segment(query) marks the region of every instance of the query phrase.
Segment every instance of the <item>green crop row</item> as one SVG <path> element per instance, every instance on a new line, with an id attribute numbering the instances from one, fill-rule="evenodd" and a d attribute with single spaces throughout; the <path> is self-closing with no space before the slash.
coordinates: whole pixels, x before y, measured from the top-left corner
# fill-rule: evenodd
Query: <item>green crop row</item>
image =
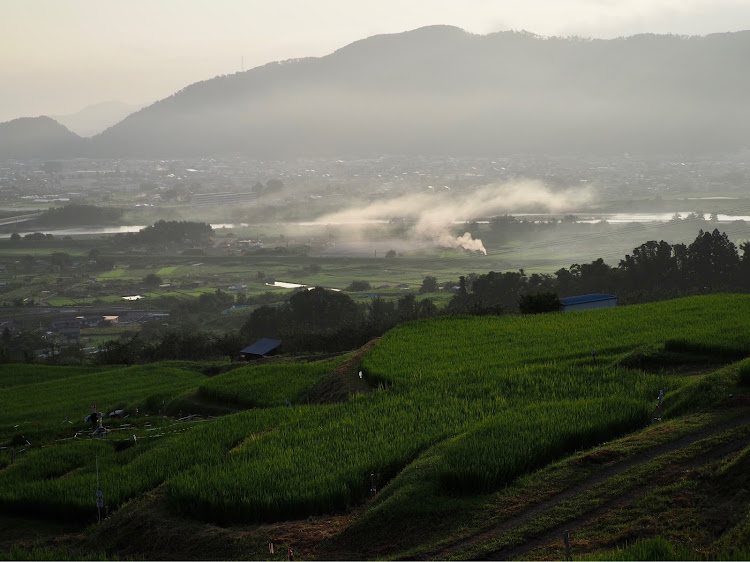
<path id="1" fill-rule="evenodd" d="M 287 398 L 292 404 L 306 403 L 307 393 L 313 385 L 343 362 L 347 357 L 340 357 L 333 360 L 310 363 L 286 363 L 252 366 L 233 370 L 209 379 L 198 387 L 199 395 L 209 400 L 226 402 L 249 408 L 269 408 L 285 405 Z"/>
<path id="2" fill-rule="evenodd" d="M 9 514 L 43 517 L 66 517 L 87 520 L 95 517 L 96 467 L 98 462 L 100 475 L 99 480 L 107 505 L 114 509 L 126 501 L 159 485 L 196 464 L 207 465 L 217 462 L 250 435 L 261 434 L 292 416 L 293 412 L 288 407 L 271 410 L 258 410 L 219 420 L 197 424 L 177 424 L 172 428 L 159 428 L 155 434 L 140 430 L 136 441 L 132 441 L 129 433 L 100 440 L 83 438 L 29 451 L 18 457 L 14 465 L 6 466 L 0 472 L 0 510 Z"/>
<path id="3" fill-rule="evenodd" d="M 4 389 L 9 387 L 26 385 L 73 377 L 78 375 L 99 372 L 107 369 L 110 367 L 79 367 L 57 366 L 44 366 L 29 364 L 2 364 L 0 367 L 0 388 Z"/>
<path id="4" fill-rule="evenodd" d="M 101 459 L 101 486 L 111 508 L 164 482 L 172 504 L 191 516 L 214 521 L 269 521 L 324 513 L 358 504 L 368 495 L 371 473 L 381 486 L 429 448 L 442 443 L 445 453 L 438 468 L 443 489 L 461 492 L 491 490 L 561 455 L 609 439 L 640 425 L 653 409 L 658 390 L 666 390 L 668 401 L 682 390 L 691 391 L 681 401 L 690 405 L 700 379 L 622 368 L 617 361 L 643 346 L 663 346 L 668 340 L 686 342 L 693 349 L 737 357 L 747 353 L 746 326 L 750 296 L 725 296 L 697 298 L 584 313 L 515 317 L 447 318 L 409 323 L 387 333 L 362 361 L 369 380 L 381 384 L 375 393 L 328 406 L 272 407 L 301 392 L 336 366 L 336 361 L 317 364 L 248 367 L 206 380 L 196 373 L 173 365 L 155 365 L 88 374 L 7 389 L 13 395 L 5 412 L 0 411 L 0 426 L 21 419 L 37 419 L 53 424 L 67 409 L 84 416 L 91 401 L 112 405 L 143 403 L 146 398 L 200 387 L 204 396 L 257 408 L 192 426 L 177 425 L 142 448 L 140 432 L 137 445 L 119 450 L 115 444 L 70 442 L 27 453 L 12 466 L 0 467 L 0 510 L 67 513 L 90 518 L 92 511 L 93 454 Z M 731 366 L 732 381 L 742 367 Z M 38 398 L 41 388 L 50 402 Z"/>
<path id="5" fill-rule="evenodd" d="M 645 425 L 653 414 L 653 408 L 642 401 L 606 398 L 536 404 L 507 411 L 486 421 L 452 442 L 443 455 L 443 464 L 439 477 L 441 488 L 447 492 L 487 492 L 497 489 L 520 475 L 541 467 L 574 450 L 582 450 L 619 436 Z"/>
<path id="6" fill-rule="evenodd" d="M 526 316 L 441 318 L 402 325 L 389 332 L 362 363 L 371 379 L 389 384 L 407 384 L 416 377 L 442 378 L 460 371 L 490 370 L 517 365 L 544 364 L 565 364 L 592 365 L 606 363 L 627 352 L 652 344 L 679 341 L 683 349 L 712 351 L 720 348 L 721 355 L 735 358 L 750 355 L 750 334 L 746 331 L 750 299 L 748 295 L 714 295 L 587 312 Z"/>

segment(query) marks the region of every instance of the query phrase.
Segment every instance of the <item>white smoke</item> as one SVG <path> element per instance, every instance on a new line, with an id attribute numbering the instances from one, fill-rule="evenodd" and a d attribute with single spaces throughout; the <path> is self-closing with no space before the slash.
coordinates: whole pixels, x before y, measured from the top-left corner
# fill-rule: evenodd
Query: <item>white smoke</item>
<path id="1" fill-rule="evenodd" d="M 439 239 L 440 246 L 461 248 L 472 251 L 478 251 L 487 256 L 487 252 L 481 240 L 479 239 L 473 239 L 471 233 L 467 232 L 462 235 L 454 238 L 450 236 Z"/>
<path id="2" fill-rule="evenodd" d="M 451 235 L 450 229 L 457 222 L 474 220 L 501 214 L 518 213 L 544 213 L 574 210 L 591 202 L 593 198 L 593 188 L 589 186 L 553 191 L 537 179 L 503 184 L 482 186 L 469 191 L 443 190 L 436 194 L 433 189 L 429 193 L 410 194 L 371 203 L 361 208 L 352 207 L 320 218 L 318 222 L 323 224 L 338 223 L 353 225 L 381 219 L 402 219 L 414 222 L 410 234 L 416 240 L 434 240 L 439 246 L 459 248 L 487 253 L 481 240 L 473 239 L 469 231 L 460 236 Z"/>

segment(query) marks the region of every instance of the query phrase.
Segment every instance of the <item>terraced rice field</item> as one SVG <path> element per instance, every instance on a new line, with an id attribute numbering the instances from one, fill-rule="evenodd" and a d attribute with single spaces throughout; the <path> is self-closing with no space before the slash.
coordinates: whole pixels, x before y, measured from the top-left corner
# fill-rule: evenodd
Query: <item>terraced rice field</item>
<path id="1" fill-rule="evenodd" d="M 280 396 L 298 392 L 326 375 L 328 364 L 244 368 L 207 381 L 197 373 L 159 364 L 18 386 L 13 402 L 0 416 L 3 428 L 26 414 L 50 422 L 64 419 L 73 402 L 85 406 L 98 398 L 101 379 L 122 385 L 107 403 L 128 406 L 144 399 L 194 388 L 212 398 L 253 408 L 234 415 L 190 425 L 175 424 L 159 438 L 122 449 L 114 441 L 71 441 L 32 451 L 0 471 L 0 509 L 6 512 L 19 509 L 44 510 L 87 518 L 93 513 L 93 458 L 102 458 L 102 487 L 112 508 L 163 483 L 172 506 L 196 518 L 216 522 L 284 520 L 331 512 L 359 504 L 369 496 L 373 473 L 381 488 L 411 464 L 440 447 L 436 484 L 438 493 L 460 495 L 497 490 L 525 474 L 575 451 L 641 428 L 649 422 L 659 390 L 666 390 L 666 402 L 685 411 L 701 406 L 691 397 L 702 379 L 627 367 L 642 349 L 657 347 L 709 355 L 727 363 L 750 354 L 750 338 L 747 331 L 750 296 L 713 296 L 582 313 L 531 316 L 442 318 L 405 324 L 388 333 L 361 361 L 365 377 L 378 390 L 340 404 L 284 407 Z M 42 404 L 32 396 L 42 391 L 54 397 Z M 60 382 L 67 379 L 75 390 L 65 395 Z"/>

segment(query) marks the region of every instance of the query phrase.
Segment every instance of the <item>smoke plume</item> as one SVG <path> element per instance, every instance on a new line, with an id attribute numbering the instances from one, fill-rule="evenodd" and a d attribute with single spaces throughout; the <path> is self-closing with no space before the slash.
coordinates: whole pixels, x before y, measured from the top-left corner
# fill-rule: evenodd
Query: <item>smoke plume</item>
<path id="1" fill-rule="evenodd" d="M 321 217 L 318 221 L 323 224 L 340 224 L 355 225 L 380 220 L 404 220 L 412 224 L 408 237 L 418 241 L 432 240 L 439 246 L 457 248 L 487 253 L 481 240 L 472 238 L 469 231 L 458 237 L 450 233 L 455 224 L 503 214 L 520 213 L 552 213 L 574 210 L 590 203 L 593 198 L 593 189 L 589 186 L 553 191 L 538 180 L 528 180 L 498 185 L 493 184 L 467 190 L 449 189 L 433 189 L 428 193 L 409 194 L 371 203 L 361 208 L 350 208 Z"/>

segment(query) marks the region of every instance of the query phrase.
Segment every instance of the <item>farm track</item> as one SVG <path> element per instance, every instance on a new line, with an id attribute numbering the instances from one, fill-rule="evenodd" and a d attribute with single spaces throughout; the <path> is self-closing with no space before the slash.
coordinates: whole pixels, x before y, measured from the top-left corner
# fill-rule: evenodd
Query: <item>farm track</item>
<path id="1" fill-rule="evenodd" d="M 436 559 L 449 559 L 457 556 L 468 559 L 465 553 L 475 547 L 488 542 L 504 534 L 517 529 L 567 500 L 571 499 L 589 490 L 595 486 L 632 468 L 649 462 L 659 457 L 687 447 L 699 441 L 750 423 L 750 415 L 746 414 L 732 421 L 716 426 L 706 428 L 668 443 L 653 448 L 643 452 L 632 458 L 611 467 L 606 468 L 582 482 L 557 494 L 551 498 L 534 505 L 524 510 L 492 528 L 454 544 L 442 550 L 425 553 L 425 558 Z M 559 536 L 563 529 L 578 524 L 573 520 L 565 523 L 524 544 L 487 553 L 482 557 L 486 559 L 516 559 L 523 553 L 550 542 L 552 538 Z M 594 517 L 594 512 L 589 512 L 580 519 Z M 738 446 L 736 441 L 731 444 Z M 546 541 L 547 534 L 550 540 Z"/>
<path id="2" fill-rule="evenodd" d="M 497 551 L 488 554 L 489 558 L 496 560 L 516 560 L 522 558 L 535 549 L 552 544 L 556 541 L 560 542 L 562 536 L 565 531 L 580 527 L 603 515 L 607 512 L 624 506 L 636 499 L 665 484 L 663 476 L 659 482 L 650 484 L 635 491 L 627 491 L 625 497 L 621 496 L 605 502 L 599 507 L 580 516 L 565 522 L 516 547 Z M 745 437 L 720 446 L 686 463 L 678 463 L 674 465 L 683 471 L 695 469 L 739 450 L 750 443 L 750 438 Z"/>
<path id="3" fill-rule="evenodd" d="M 351 394 L 370 394 L 373 389 L 365 380 L 359 378 L 358 374 L 362 357 L 377 344 L 380 338 L 374 338 L 356 351 L 353 355 L 317 384 L 312 390 L 310 404 L 327 404 L 343 402 L 349 399 Z"/>

